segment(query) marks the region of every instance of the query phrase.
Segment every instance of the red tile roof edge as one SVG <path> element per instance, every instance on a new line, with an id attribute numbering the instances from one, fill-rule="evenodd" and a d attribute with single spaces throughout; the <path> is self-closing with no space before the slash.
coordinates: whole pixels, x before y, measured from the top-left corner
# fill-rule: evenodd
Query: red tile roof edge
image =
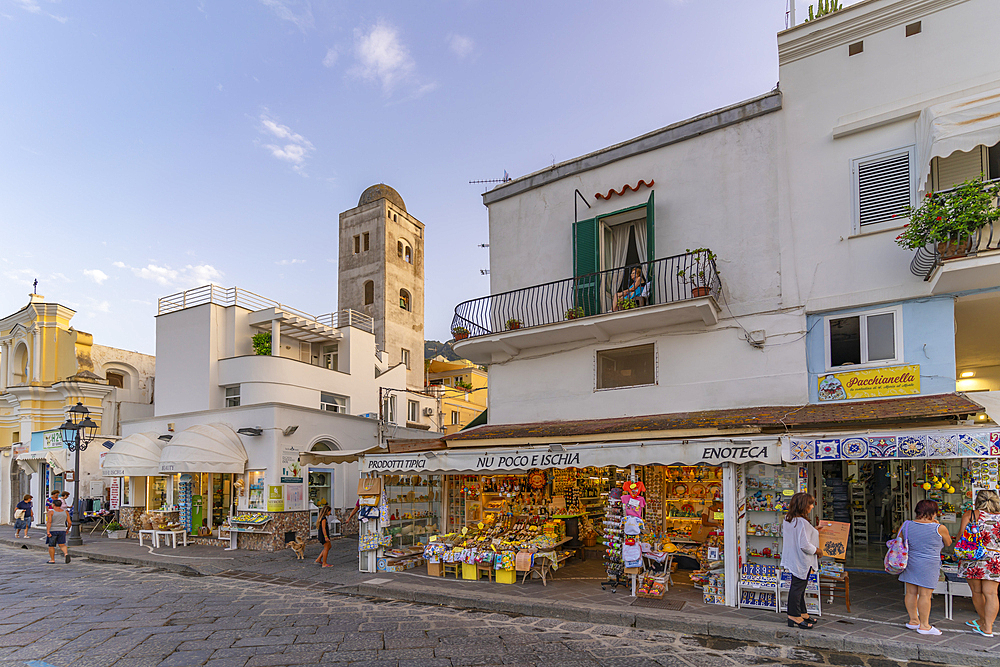
<path id="1" fill-rule="evenodd" d="M 489 439 L 608 434 L 666 430 L 756 427 L 763 429 L 795 430 L 809 428 L 900 422 L 905 421 L 938 419 L 983 411 L 982 407 L 959 393 L 794 406 L 768 406 L 585 420 L 576 420 L 488 425 L 442 437 L 445 442 Z"/>

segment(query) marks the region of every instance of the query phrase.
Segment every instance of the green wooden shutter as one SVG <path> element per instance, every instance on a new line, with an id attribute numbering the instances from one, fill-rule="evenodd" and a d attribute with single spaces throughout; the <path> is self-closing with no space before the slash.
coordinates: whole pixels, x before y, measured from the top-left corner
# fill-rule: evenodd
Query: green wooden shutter
<path id="1" fill-rule="evenodd" d="M 651 192 L 646 204 L 646 227 L 647 261 L 653 262 L 655 258 L 655 245 L 654 241 L 655 237 L 654 218 L 654 193 Z"/>
<path id="2" fill-rule="evenodd" d="M 599 227 L 596 217 L 574 223 L 573 230 L 573 266 L 575 282 L 574 287 L 574 307 L 583 307 L 585 315 L 593 315 L 598 313 L 598 273 L 600 269 L 599 264 Z"/>

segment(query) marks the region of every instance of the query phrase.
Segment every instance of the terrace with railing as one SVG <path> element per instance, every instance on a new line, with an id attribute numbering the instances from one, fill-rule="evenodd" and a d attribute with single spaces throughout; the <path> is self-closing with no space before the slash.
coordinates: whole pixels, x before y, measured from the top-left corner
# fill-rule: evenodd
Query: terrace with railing
<path id="1" fill-rule="evenodd" d="M 368 315 L 347 309 L 320 315 L 313 315 L 243 289 L 236 287 L 226 288 L 211 284 L 159 298 L 158 303 L 158 316 L 193 307 L 208 304 L 213 304 L 226 307 L 238 306 L 254 312 L 272 309 L 334 329 L 346 326 L 357 328 L 370 333 L 374 332 L 373 319 Z"/>
<path id="2" fill-rule="evenodd" d="M 995 230 L 994 223 L 990 222 L 976 230 L 970 235 L 963 235 L 956 232 L 950 233 L 945 241 L 938 243 L 931 243 L 916 250 L 910 264 L 911 273 L 929 282 L 939 267 L 947 260 L 978 256 L 991 251 L 1000 250 L 1000 224 Z M 937 191 L 934 195 L 946 195 L 957 188 Z M 1000 179 L 986 180 L 986 183 L 1000 183 Z M 993 207 L 1000 206 L 1000 202 L 994 199 Z"/>
<path id="3" fill-rule="evenodd" d="M 451 332 L 459 340 L 551 325 L 577 320 L 586 321 L 603 316 L 634 314 L 658 306 L 718 298 L 722 286 L 713 253 L 703 250 L 663 258 L 631 266 L 612 269 L 496 294 L 464 302 L 456 306 Z"/>

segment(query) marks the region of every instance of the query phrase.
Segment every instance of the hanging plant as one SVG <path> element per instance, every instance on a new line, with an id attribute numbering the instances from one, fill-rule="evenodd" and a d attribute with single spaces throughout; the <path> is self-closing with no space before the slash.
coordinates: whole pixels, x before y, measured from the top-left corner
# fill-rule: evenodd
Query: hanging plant
<path id="1" fill-rule="evenodd" d="M 969 245 L 975 232 L 1000 219 L 1000 210 L 996 203 L 1000 187 L 1000 182 L 985 182 L 979 178 L 970 180 L 946 192 L 927 193 L 918 208 L 906 207 L 910 221 L 896 238 L 896 243 L 902 247 L 914 250 L 932 244 Z"/>

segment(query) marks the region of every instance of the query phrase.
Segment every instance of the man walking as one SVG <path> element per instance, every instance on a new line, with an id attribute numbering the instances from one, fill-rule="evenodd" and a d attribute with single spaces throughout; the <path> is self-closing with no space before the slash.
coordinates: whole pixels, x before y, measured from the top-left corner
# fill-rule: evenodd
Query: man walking
<path id="1" fill-rule="evenodd" d="M 67 564 L 71 562 L 71 558 L 68 552 L 66 541 L 67 532 L 72 524 L 71 520 L 67 512 L 63 509 L 61 500 L 55 499 L 52 503 L 52 508 L 47 511 L 46 521 L 47 541 L 50 559 L 49 564 L 55 564 L 55 547 L 60 546 Z"/>
<path id="2" fill-rule="evenodd" d="M 45 498 L 45 505 L 46 517 L 49 510 L 52 509 L 54 501 L 59 500 L 60 492 L 57 490 L 51 491 L 49 496 Z M 46 540 L 47 542 L 48 538 L 44 536 L 38 539 Z"/>

